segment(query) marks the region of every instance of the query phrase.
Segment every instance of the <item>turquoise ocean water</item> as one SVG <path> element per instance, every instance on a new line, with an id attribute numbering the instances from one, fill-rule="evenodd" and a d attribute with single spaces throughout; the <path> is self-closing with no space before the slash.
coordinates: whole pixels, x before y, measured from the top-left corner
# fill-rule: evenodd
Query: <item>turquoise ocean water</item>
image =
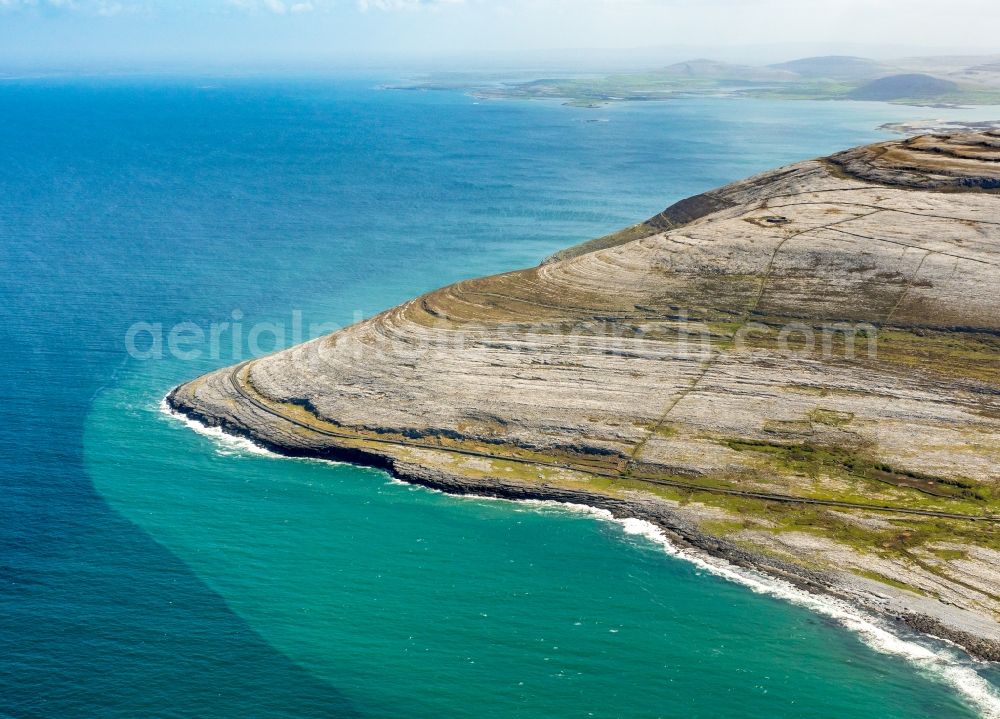
<path id="1" fill-rule="evenodd" d="M 579 509 L 455 498 L 394 482 L 379 471 L 269 456 L 241 442 L 200 434 L 161 412 L 161 398 L 173 384 L 246 355 L 245 343 L 194 359 L 129 360 L 124 339 L 132 323 L 276 323 L 291 331 L 292 322 L 345 324 L 452 280 L 534 264 L 556 249 L 647 218 L 674 200 L 776 165 L 881 138 L 880 122 L 928 117 L 990 117 L 989 110 L 943 111 L 874 104 L 697 99 L 586 110 L 539 102 L 478 102 L 461 94 L 378 91 L 378 79 L 158 80 L 41 80 L 0 82 L 0 300 L 0 359 L 5 372 L 0 423 L 0 717 L 877 717 L 889 718 L 998 716 L 1000 672 L 910 637 L 894 638 L 836 608 L 807 607 L 787 593 L 672 554 L 642 527 L 609 522 Z"/>

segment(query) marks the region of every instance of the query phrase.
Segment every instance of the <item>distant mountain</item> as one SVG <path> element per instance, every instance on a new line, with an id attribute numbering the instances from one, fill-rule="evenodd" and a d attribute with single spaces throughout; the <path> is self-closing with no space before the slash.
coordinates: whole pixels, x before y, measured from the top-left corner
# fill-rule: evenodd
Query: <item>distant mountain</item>
<path id="1" fill-rule="evenodd" d="M 934 77 L 926 74 L 913 73 L 888 76 L 871 81 L 848 93 L 848 98 L 860 100 L 891 100 L 921 98 L 933 98 L 958 90 L 958 84 L 952 81 Z"/>
<path id="2" fill-rule="evenodd" d="M 892 72 L 892 68 L 877 61 L 865 58 L 849 56 L 825 56 L 805 58 L 768 66 L 769 68 L 793 72 L 804 78 L 837 80 L 853 82 L 873 79 Z"/>
<path id="3" fill-rule="evenodd" d="M 918 72 L 939 75 L 960 73 L 978 66 L 1000 64 L 1000 55 L 945 55 L 901 58 L 893 61 L 893 65 L 903 71 Z"/>
<path id="4" fill-rule="evenodd" d="M 707 59 L 696 59 L 674 64 L 662 69 L 659 73 L 672 77 L 719 80 L 732 80 L 756 82 L 788 82 L 798 79 L 798 75 L 791 71 L 768 67 L 758 67 L 724 62 Z"/>

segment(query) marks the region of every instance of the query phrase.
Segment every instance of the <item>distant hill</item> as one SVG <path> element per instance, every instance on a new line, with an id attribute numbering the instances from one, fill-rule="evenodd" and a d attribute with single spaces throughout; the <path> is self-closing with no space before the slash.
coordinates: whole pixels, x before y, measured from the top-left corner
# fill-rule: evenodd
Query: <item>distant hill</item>
<path id="1" fill-rule="evenodd" d="M 849 98 L 859 100 L 890 100 L 920 98 L 932 98 L 958 90 L 958 83 L 924 74 L 913 73 L 894 75 L 877 79 L 863 85 L 847 94 Z"/>
<path id="2" fill-rule="evenodd" d="M 1000 62 L 982 64 L 966 68 L 958 72 L 952 73 L 950 76 L 960 81 L 991 87 L 1000 87 Z"/>
<path id="3" fill-rule="evenodd" d="M 926 99 L 946 96 L 942 102 L 1000 106 L 1000 54 L 935 57 L 914 57 L 882 62 L 861 57 L 843 56 L 808 57 L 768 66 L 741 64 L 705 58 L 697 58 L 669 65 L 605 75 L 567 76 L 517 80 L 496 75 L 439 74 L 405 87 L 416 89 L 466 89 L 479 98 L 528 98 L 563 99 L 567 104 L 579 107 L 596 107 L 615 102 L 659 101 L 702 95 L 728 95 L 786 100 L 873 100 L 904 101 L 912 99 L 923 105 Z"/>
<path id="4" fill-rule="evenodd" d="M 825 79 L 845 81 L 860 81 L 877 78 L 892 71 L 890 67 L 871 59 L 849 56 L 824 56 L 800 59 L 768 66 L 774 69 L 793 72 L 804 78 L 817 79 Z"/>
<path id="5" fill-rule="evenodd" d="M 798 75 L 792 71 L 769 67 L 758 67 L 724 62 L 707 59 L 696 59 L 674 64 L 662 69 L 659 73 L 667 76 L 697 79 L 730 80 L 758 82 L 789 82 L 798 79 Z"/>
<path id="6" fill-rule="evenodd" d="M 942 56 L 928 56 L 903 58 L 893 61 L 893 65 L 897 67 L 902 71 L 919 72 L 939 75 L 962 72 L 968 69 L 973 69 L 977 66 L 996 64 L 1000 63 L 1000 55 L 946 55 Z"/>

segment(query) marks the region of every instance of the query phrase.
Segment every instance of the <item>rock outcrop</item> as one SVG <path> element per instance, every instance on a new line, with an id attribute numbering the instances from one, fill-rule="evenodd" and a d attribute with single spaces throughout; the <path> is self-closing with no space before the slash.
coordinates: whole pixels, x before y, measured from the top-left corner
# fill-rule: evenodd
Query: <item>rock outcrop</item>
<path id="1" fill-rule="evenodd" d="M 1000 657 L 1000 447 L 1000 133 L 992 131 L 882 143 L 768 172 L 690 199 L 629 230 L 560 253 L 539 267 L 461 282 L 439 289 L 326 337 L 199 378 L 172 391 L 168 401 L 174 409 L 289 454 L 330 457 L 381 466 L 409 480 L 456 492 L 589 501 L 621 514 L 640 513 L 686 543 L 797 580 L 816 591 L 832 591 L 960 642 L 980 657 Z"/>

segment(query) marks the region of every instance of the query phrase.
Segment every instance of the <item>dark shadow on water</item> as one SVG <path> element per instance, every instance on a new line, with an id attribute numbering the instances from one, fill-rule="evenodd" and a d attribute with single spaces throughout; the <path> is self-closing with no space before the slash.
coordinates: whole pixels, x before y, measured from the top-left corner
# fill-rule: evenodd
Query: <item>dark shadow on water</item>
<path id="1" fill-rule="evenodd" d="M 62 717 L 197 717 L 206 719 L 238 717 L 348 717 L 360 714 L 337 689 L 318 679 L 272 648 L 181 562 L 132 523 L 119 516 L 94 491 L 80 461 L 80 447 L 63 443 L 14 459 L 0 455 L 3 467 L 0 485 L 0 715 L 54 719 Z M 28 417 L 21 417 L 20 430 L 42 429 Z M 51 425 L 33 436 L 60 436 Z M 8 429 L 0 429 L 0 441 L 10 438 Z"/>

